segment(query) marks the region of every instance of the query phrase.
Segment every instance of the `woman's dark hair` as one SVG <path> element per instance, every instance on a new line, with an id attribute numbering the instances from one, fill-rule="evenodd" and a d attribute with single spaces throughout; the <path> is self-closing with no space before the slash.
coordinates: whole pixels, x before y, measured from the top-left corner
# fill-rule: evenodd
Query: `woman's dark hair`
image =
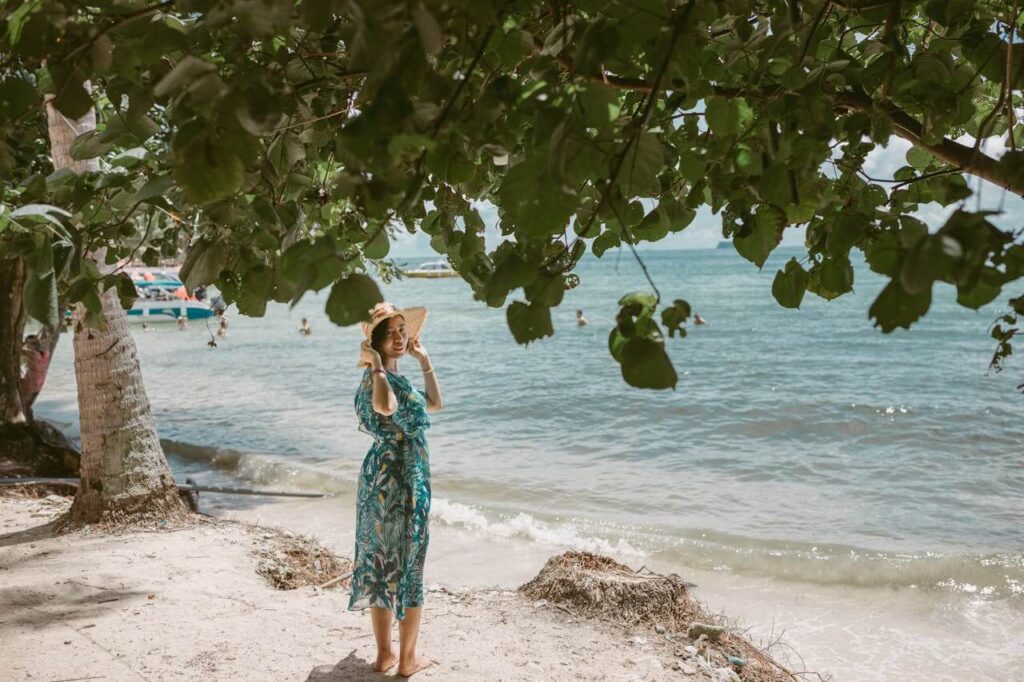
<path id="1" fill-rule="evenodd" d="M 388 326 L 391 318 L 383 320 L 374 327 L 371 334 L 371 347 L 376 351 L 383 356 L 381 348 L 387 336 Z"/>

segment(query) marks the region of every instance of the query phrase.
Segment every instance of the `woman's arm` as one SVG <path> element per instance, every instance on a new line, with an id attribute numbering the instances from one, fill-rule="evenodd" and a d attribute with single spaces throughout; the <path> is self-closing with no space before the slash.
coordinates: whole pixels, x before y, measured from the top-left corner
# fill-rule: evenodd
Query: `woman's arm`
<path id="1" fill-rule="evenodd" d="M 428 354 L 417 338 L 409 341 L 409 353 L 418 360 L 424 375 L 425 391 L 427 402 L 427 412 L 439 412 L 443 406 L 443 401 L 435 370 L 433 368 Z"/>
<path id="2" fill-rule="evenodd" d="M 386 373 L 382 371 L 373 371 L 371 378 L 373 389 L 372 403 L 374 411 L 384 416 L 392 416 L 397 409 L 397 399 L 386 376 Z"/>
<path id="3" fill-rule="evenodd" d="M 379 354 L 372 349 L 368 341 L 361 345 L 361 359 L 370 364 L 371 370 L 372 396 L 372 407 L 375 412 L 384 416 L 392 416 L 397 409 L 397 399 L 392 389 L 382 366 L 382 361 Z"/>

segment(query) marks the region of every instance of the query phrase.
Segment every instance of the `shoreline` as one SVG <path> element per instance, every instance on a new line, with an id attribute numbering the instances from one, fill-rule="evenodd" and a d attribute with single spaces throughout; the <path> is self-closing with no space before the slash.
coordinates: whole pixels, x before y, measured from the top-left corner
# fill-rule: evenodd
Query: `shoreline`
<path id="1" fill-rule="evenodd" d="M 567 549 L 583 549 L 610 556 L 637 569 L 641 564 L 665 574 L 678 573 L 698 586 L 693 594 L 714 613 L 726 613 L 744 624 L 751 640 L 761 647 L 773 642 L 795 670 L 828 671 L 834 680 L 885 681 L 908 676 L 955 682 L 1014 680 L 1024 661 L 1024 609 L 1018 596 L 1004 599 L 964 582 L 931 590 L 897 567 L 894 583 L 867 580 L 855 570 L 875 570 L 861 557 L 848 557 L 854 580 L 842 583 L 808 580 L 783 568 L 767 572 L 745 565 L 752 558 L 739 552 L 737 563 L 698 557 L 699 561 L 657 551 L 623 552 L 613 536 L 558 532 L 560 527 L 525 515 L 478 524 L 476 508 L 456 503 L 455 508 L 433 520 L 430 556 L 427 566 L 427 585 L 470 590 L 511 590 L 532 579 L 551 555 Z M 341 557 L 351 555 L 354 502 L 340 492 L 323 500 L 276 500 L 202 494 L 199 509 L 217 516 L 267 526 L 282 527 L 317 538 Z M 310 481 L 291 480 L 284 468 L 265 480 L 268 472 L 237 465 L 222 469 L 203 458 L 188 468 L 200 480 L 213 475 L 213 483 L 244 480 L 251 487 L 305 488 Z M 825 556 L 811 556 L 826 570 Z M 74 432 L 71 413 L 64 416 Z M 231 456 L 248 457 L 243 453 L 230 451 Z"/>
<path id="2" fill-rule="evenodd" d="M 69 500 L 52 495 L 40 498 L 0 494 L 0 599 L 8 607 L 0 617 L 4 658 L 15 679 L 111 679 L 258 680 L 380 680 L 383 676 L 369 670 L 375 651 L 367 613 L 347 610 L 347 590 L 307 586 L 285 591 L 273 589 L 266 579 L 267 561 L 282 560 L 282 544 L 296 538 L 293 532 L 245 522 L 195 515 L 176 528 L 159 522 L 112 529 L 86 528 L 59 535 L 52 534 L 52 522 L 68 508 Z M 419 679 L 466 680 L 682 680 L 729 682 L 740 680 L 720 653 L 693 640 L 647 627 L 630 627 L 576 616 L 555 602 L 532 601 L 514 590 L 489 588 L 457 589 L 435 584 L 429 586 L 420 648 L 438 664 L 415 676 Z M 750 676 L 761 670 L 753 664 Z"/>
<path id="3" fill-rule="evenodd" d="M 600 551 L 632 567 L 644 565 L 663 574 L 676 573 L 697 585 L 692 594 L 712 612 L 725 614 L 741 623 L 752 641 L 760 647 L 776 641 L 780 660 L 795 670 L 812 670 L 831 675 L 834 681 L 885 682 L 895 679 L 927 679 L 954 682 L 1015 680 L 1024 661 L 1024 614 L 1014 601 L 989 602 L 973 593 L 943 593 L 879 586 L 817 584 L 723 570 L 698 569 L 651 556 L 639 557 Z M 432 525 L 426 582 L 468 589 L 513 589 L 533 578 L 551 555 L 568 547 L 516 537 L 492 536 L 484 531 L 440 523 Z M 332 498 L 320 501 L 292 500 L 273 501 L 242 508 L 220 507 L 213 512 L 219 516 L 265 525 L 281 525 L 318 538 L 334 551 L 347 556 L 352 551 L 351 506 L 346 499 Z"/>

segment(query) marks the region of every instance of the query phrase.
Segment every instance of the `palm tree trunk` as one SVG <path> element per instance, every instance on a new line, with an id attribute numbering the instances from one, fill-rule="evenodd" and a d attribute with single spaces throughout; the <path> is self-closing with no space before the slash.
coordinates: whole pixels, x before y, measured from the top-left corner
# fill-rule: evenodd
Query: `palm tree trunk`
<path id="1" fill-rule="evenodd" d="M 134 340 L 129 331 L 126 316 L 115 290 L 109 289 L 101 295 L 105 329 L 87 329 L 81 324 L 85 309 L 79 304 L 75 312 L 74 347 L 82 446 L 81 483 L 70 512 L 70 520 L 75 523 L 90 523 L 103 520 L 124 521 L 147 516 L 165 519 L 182 516 L 186 513 L 162 451 L 143 383 Z M 98 161 L 73 160 L 68 152 L 76 136 L 96 127 L 95 109 L 76 122 L 67 119 L 47 102 L 47 110 L 51 151 L 55 169 L 69 168 L 77 172 L 99 170 Z M 89 254 L 100 269 L 104 268 L 104 252 Z"/>

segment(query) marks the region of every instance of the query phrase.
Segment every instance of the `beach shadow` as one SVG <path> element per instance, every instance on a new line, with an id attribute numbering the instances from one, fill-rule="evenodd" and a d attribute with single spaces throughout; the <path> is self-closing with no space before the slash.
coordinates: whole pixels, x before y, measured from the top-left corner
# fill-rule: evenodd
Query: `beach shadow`
<path id="1" fill-rule="evenodd" d="M 29 587 L 0 588 L 0 609 L 4 615 L 0 631 L 9 628 L 19 629 L 24 628 L 39 630 L 58 625 L 72 625 L 78 620 L 93 619 L 110 610 L 123 608 L 133 603 L 141 605 L 146 602 L 146 591 L 108 589 L 86 589 L 82 586 L 61 584 L 59 588 L 41 589 Z"/>
<path id="2" fill-rule="evenodd" d="M 333 666 L 329 664 L 317 666 L 309 674 L 305 682 L 380 682 L 394 675 L 374 672 L 371 668 L 372 662 L 357 657 L 356 650 L 352 650 L 346 657 Z"/>
<path id="3" fill-rule="evenodd" d="M 59 519 L 56 519 L 38 526 L 9 533 L 0 536 L 0 547 L 7 547 L 25 543 L 38 541 L 55 536 L 55 529 Z"/>

